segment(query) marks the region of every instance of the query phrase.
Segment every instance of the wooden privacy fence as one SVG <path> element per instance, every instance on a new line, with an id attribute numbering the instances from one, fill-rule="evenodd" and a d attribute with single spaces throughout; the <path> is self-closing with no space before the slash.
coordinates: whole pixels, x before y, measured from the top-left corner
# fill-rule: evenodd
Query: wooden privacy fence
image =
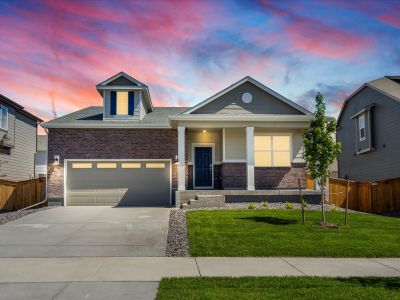
<path id="1" fill-rule="evenodd" d="M 400 178 L 390 180 L 380 181 L 372 183 L 362 183 L 351 181 L 349 181 L 349 191 L 348 208 L 354 210 L 371 213 L 382 213 L 387 212 L 400 211 Z M 346 205 L 346 198 L 347 180 L 334 178 L 330 178 L 329 183 L 329 203 L 344 208 Z"/>
<path id="2" fill-rule="evenodd" d="M 46 186 L 46 178 L 39 178 L 30 180 L 16 182 L 5 180 L 0 180 L 0 210 L 9 211 L 13 211 L 21 209 L 41 202 L 45 200 Z"/>

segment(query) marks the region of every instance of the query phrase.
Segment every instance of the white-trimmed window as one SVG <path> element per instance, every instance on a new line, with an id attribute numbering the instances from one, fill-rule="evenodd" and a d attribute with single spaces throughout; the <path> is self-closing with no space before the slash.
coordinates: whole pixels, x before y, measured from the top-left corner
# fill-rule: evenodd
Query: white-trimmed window
<path id="1" fill-rule="evenodd" d="M 358 118 L 359 132 L 359 137 L 360 141 L 362 141 L 366 139 L 366 133 L 365 118 L 365 114 L 361 114 Z"/>
<path id="2" fill-rule="evenodd" d="M 8 108 L 2 105 L 0 105 L 0 128 L 4 130 L 8 130 Z"/>
<path id="3" fill-rule="evenodd" d="M 270 134 L 256 134 L 254 137 L 254 149 L 255 167 L 291 167 L 291 136 L 287 134 L 278 135 Z"/>

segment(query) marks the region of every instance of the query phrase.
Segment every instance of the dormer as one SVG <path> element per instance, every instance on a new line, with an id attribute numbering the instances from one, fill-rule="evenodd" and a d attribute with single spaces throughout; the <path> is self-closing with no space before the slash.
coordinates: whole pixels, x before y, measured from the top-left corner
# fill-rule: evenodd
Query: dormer
<path id="1" fill-rule="evenodd" d="M 153 111 L 153 108 L 149 91 L 148 86 L 144 84 L 123 72 L 121 72 L 97 85 L 96 88 L 103 98 L 103 120 L 140 120 L 144 117 L 146 113 Z"/>

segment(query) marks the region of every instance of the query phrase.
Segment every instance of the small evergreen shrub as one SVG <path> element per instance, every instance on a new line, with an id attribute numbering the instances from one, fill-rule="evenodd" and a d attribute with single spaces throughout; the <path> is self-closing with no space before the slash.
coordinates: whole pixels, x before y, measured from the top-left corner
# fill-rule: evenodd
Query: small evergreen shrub
<path id="1" fill-rule="evenodd" d="M 338 211 L 338 207 L 334 204 L 332 204 L 331 207 L 331 211 L 336 212 Z"/>
<path id="2" fill-rule="evenodd" d="M 262 206 L 268 209 L 269 205 L 270 204 L 266 201 L 263 201 L 261 204 Z"/>
<path id="3" fill-rule="evenodd" d="M 287 201 L 286 200 L 285 205 L 286 209 L 293 209 L 294 207 L 293 203 L 291 203 Z"/>
<path id="4" fill-rule="evenodd" d="M 308 202 L 304 200 L 303 201 L 303 206 L 306 208 L 308 206 Z"/>
<path id="5" fill-rule="evenodd" d="M 248 209 L 256 209 L 257 207 L 256 203 L 251 203 L 248 205 Z"/>

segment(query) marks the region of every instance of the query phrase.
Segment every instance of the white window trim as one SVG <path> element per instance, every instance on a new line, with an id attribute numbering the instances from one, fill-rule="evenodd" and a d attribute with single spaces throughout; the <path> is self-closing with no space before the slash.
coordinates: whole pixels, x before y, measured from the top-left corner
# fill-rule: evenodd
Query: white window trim
<path id="1" fill-rule="evenodd" d="M 293 143 L 292 134 L 291 132 L 283 133 L 272 133 L 256 132 L 255 131 L 254 136 L 289 136 L 290 142 L 290 165 L 288 166 L 262 166 L 256 166 L 255 164 L 255 168 L 263 168 L 261 167 L 268 168 L 282 168 L 291 167 L 291 166 L 293 159 Z M 274 162 L 274 159 L 273 142 L 271 138 L 271 164 L 275 163 Z M 287 150 L 279 150 L 275 152 L 287 152 Z M 256 152 L 255 147 L 254 146 L 254 156 Z"/>
<path id="2" fill-rule="evenodd" d="M 4 106 L 5 105 L 0 105 L 0 129 L 4 131 L 8 131 L 8 120 L 9 118 L 8 107 Z M 7 112 L 6 117 L 6 128 L 1 127 L 2 122 L 3 110 L 4 108 Z"/>
<path id="3" fill-rule="evenodd" d="M 359 140 L 360 142 L 366 140 L 366 117 L 364 112 L 363 114 L 359 115 L 358 118 L 358 128 Z M 360 119 L 363 118 L 364 120 L 364 127 L 360 127 Z M 361 129 L 364 128 L 364 137 L 361 137 Z"/>

